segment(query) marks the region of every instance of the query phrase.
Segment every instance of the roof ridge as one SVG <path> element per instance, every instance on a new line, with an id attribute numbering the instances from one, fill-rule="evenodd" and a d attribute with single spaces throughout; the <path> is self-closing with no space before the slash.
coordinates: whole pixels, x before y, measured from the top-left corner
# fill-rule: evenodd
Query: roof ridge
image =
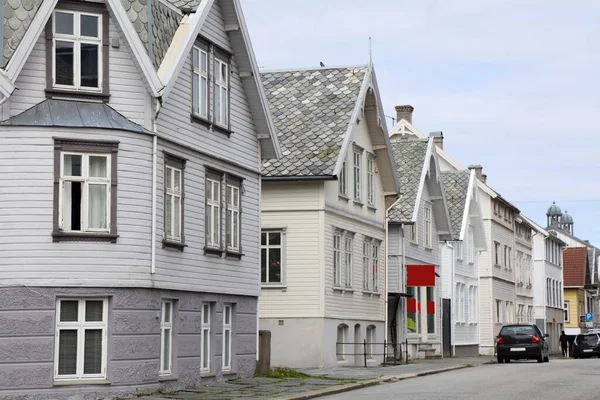
<path id="1" fill-rule="evenodd" d="M 355 68 L 368 68 L 368 64 L 360 64 L 358 65 L 347 65 L 333 66 L 315 67 L 293 68 L 271 69 L 265 69 L 263 70 L 259 69 L 260 74 L 278 73 L 291 72 L 305 72 L 309 71 L 330 70 L 352 69 Z"/>

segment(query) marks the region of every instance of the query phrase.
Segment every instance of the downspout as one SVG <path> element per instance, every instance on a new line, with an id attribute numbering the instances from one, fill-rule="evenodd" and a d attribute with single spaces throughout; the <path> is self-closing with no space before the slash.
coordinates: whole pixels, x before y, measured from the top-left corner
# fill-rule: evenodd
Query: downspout
<path id="1" fill-rule="evenodd" d="M 455 249 L 453 245 L 445 241 L 445 245 L 449 248 L 451 255 L 451 268 L 450 272 L 451 276 L 451 297 L 450 295 L 451 303 L 450 317 L 451 325 L 451 332 L 450 330 L 451 338 L 451 356 L 455 358 L 455 350 L 456 346 L 455 341 L 455 321 L 453 316 L 454 314 L 453 310 L 456 305 L 455 302 L 455 274 L 456 268 Z"/>
<path id="2" fill-rule="evenodd" d="M 401 227 L 401 236 L 400 236 L 402 252 L 402 263 L 398 271 L 398 279 L 400 285 L 400 282 L 402 286 L 401 289 L 403 293 L 407 293 L 406 280 L 406 267 L 405 244 L 405 236 L 404 225 L 402 222 Z M 407 315 L 406 298 L 404 299 L 405 305 L 403 308 L 403 316 L 402 320 L 403 324 L 402 327 L 404 340 L 408 339 L 407 338 Z M 404 350 L 408 353 L 408 348 Z M 403 277 L 405 279 L 400 279 Z"/>
<path id="3" fill-rule="evenodd" d="M 151 274 L 155 274 L 156 270 L 156 215 L 157 201 L 156 197 L 157 187 L 157 119 L 161 109 L 161 100 L 157 97 L 156 106 L 156 111 L 153 120 L 153 131 L 154 135 L 153 137 L 152 160 L 153 167 L 152 168 L 152 210 L 151 233 Z"/>

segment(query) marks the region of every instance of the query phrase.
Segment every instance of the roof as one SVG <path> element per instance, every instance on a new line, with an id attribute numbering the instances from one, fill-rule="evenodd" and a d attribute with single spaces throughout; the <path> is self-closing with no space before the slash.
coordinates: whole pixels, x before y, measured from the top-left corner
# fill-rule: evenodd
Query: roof
<path id="1" fill-rule="evenodd" d="M 4 68 L 14 53 L 30 25 L 43 0 L 15 1 L 11 1 L 5 0 L 3 8 L 4 17 L 3 26 L 3 34 L 4 38 L 2 67 Z"/>
<path id="2" fill-rule="evenodd" d="M 399 177 L 401 198 L 392 209 L 389 213 L 390 222 L 396 223 L 407 222 L 412 222 L 413 214 L 416 204 L 421 181 L 422 172 L 428 147 L 428 139 L 401 139 L 392 142 L 392 149 Z"/>
<path id="3" fill-rule="evenodd" d="M 120 130 L 153 135 L 154 134 L 141 126 L 131 121 L 105 103 L 90 103 L 78 101 L 47 99 L 25 111 L 8 119 L 0 123 L 1 125 L 24 126 L 65 127 L 94 128 Z"/>
<path id="4" fill-rule="evenodd" d="M 568 247 L 563 252 L 563 271 L 564 287 L 584 287 L 585 285 L 586 270 L 587 264 L 587 247 Z"/>
<path id="5" fill-rule="evenodd" d="M 446 195 L 446 200 L 451 222 L 452 231 L 454 239 L 459 239 L 461 232 L 469 184 L 470 176 L 470 172 L 466 170 L 460 170 L 462 171 L 441 172 L 440 176 Z"/>
<path id="6" fill-rule="evenodd" d="M 151 56 L 154 67 L 158 70 L 160 66 L 183 17 L 182 13 L 180 13 L 164 4 L 158 0 L 150 0 L 152 5 L 151 7 L 152 15 L 152 44 L 151 48 L 152 52 Z"/>
<path id="7" fill-rule="evenodd" d="M 334 176 L 335 166 L 366 76 L 367 66 L 346 67 L 277 71 L 260 73 L 280 144 L 282 157 L 278 160 L 267 160 L 263 165 L 263 175 L 268 176 Z"/>
<path id="8" fill-rule="evenodd" d="M 561 216 L 562 214 L 560 207 L 554 202 L 553 203 L 548 209 L 546 215 L 549 216 Z"/>

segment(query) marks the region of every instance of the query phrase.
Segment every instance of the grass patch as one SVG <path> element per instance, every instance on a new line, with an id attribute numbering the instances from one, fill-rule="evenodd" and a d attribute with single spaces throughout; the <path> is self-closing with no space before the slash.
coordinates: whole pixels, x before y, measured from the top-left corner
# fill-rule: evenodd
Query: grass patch
<path id="1" fill-rule="evenodd" d="M 304 379 L 312 377 L 310 375 L 297 371 L 291 368 L 280 367 L 276 367 L 271 369 L 268 373 L 259 374 L 255 375 L 259 377 L 264 377 L 277 379 L 288 378 Z"/>

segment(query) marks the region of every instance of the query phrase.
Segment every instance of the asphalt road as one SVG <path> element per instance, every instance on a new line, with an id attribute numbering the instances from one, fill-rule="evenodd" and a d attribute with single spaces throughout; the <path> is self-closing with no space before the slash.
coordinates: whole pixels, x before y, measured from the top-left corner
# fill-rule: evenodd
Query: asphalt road
<path id="1" fill-rule="evenodd" d="M 539 364 L 534 361 L 512 362 L 508 364 L 499 364 L 485 365 L 405 380 L 393 383 L 388 383 L 323 398 L 329 400 L 335 399 L 352 400 L 376 399 L 445 400 L 459 399 L 510 400 L 571 400 L 600 400 L 600 359 L 571 360 L 559 359 L 551 359 L 550 363 Z"/>

